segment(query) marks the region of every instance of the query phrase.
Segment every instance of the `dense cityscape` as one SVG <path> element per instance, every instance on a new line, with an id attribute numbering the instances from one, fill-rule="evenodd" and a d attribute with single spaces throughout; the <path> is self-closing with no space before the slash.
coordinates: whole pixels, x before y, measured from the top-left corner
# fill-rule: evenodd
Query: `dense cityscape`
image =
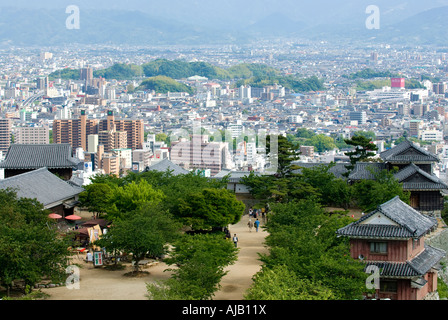
<path id="1" fill-rule="evenodd" d="M 217 41 L 166 43 L 113 43 L 21 45 L 0 37 L 0 296 L 1 300 L 242 300 L 263 302 L 256 305 L 215 307 L 184 303 L 172 312 L 177 315 L 274 315 L 265 300 L 447 300 L 448 282 L 445 266 L 447 245 L 448 147 L 448 47 L 438 44 L 353 38 L 345 41 L 288 35 L 274 36 L 267 33 L 254 40 Z M 76 6 L 69 6 L 65 15 L 75 12 L 71 27 L 76 29 Z M 368 30 L 368 10 L 362 20 Z"/>
<path id="2" fill-rule="evenodd" d="M 211 136 L 229 129 L 232 139 L 240 138 L 246 132 L 256 135 L 262 130 L 269 134 L 270 130 L 285 135 L 296 135 L 296 128 L 305 128 L 318 136 L 302 148 L 302 162 L 328 162 L 344 158 L 344 140 L 357 131 L 370 131 L 380 152 L 393 145 L 396 140 L 406 134 L 440 157 L 440 162 L 435 169 L 444 180 L 448 154 L 444 139 L 446 135 L 445 120 L 447 61 L 446 53 L 424 48 L 408 50 L 385 45 L 366 49 L 354 47 L 339 48 L 326 43 L 283 42 L 247 48 L 233 46 L 194 48 L 123 49 L 115 48 L 96 48 L 79 52 L 63 50 L 44 51 L 19 49 L 2 53 L 2 103 L 3 127 L 1 144 L 4 157 L 11 142 L 22 143 L 70 143 L 79 157 L 87 162 L 85 153 L 95 154 L 98 139 L 107 139 L 97 130 L 89 140 L 87 133 L 82 144 L 63 135 L 59 126 L 80 118 L 81 112 L 85 112 L 86 118 L 98 121 L 106 118 L 108 111 L 113 111 L 117 119 L 138 119 L 139 125 L 132 144 L 105 145 L 105 152 L 116 159 L 115 174 L 132 169 L 133 154 L 141 153 L 138 163 L 140 171 L 164 158 L 170 158 L 165 141 L 170 135 L 177 136 L 180 129 L 192 130 L 195 121 Z M 194 89 L 194 93 L 170 91 L 141 90 L 137 88 L 146 76 L 123 79 L 127 74 L 119 69 L 114 75 L 120 79 L 93 76 L 93 71 L 109 69 L 119 65 L 141 66 L 152 61 L 164 61 L 165 66 L 179 60 L 189 63 L 200 62 L 223 69 L 244 65 L 262 65 L 278 72 L 279 76 L 298 75 L 302 78 L 317 77 L 323 85 L 317 90 L 295 92 L 293 88 L 278 85 L 241 84 L 240 79 L 217 79 L 195 74 L 176 80 Z M 227 164 L 223 162 L 213 173 L 226 169 L 263 171 L 264 161 L 250 143 L 238 145 L 237 150 L 227 150 Z M 75 71 L 74 79 L 59 78 L 58 74 L 67 69 Z M 119 162 L 117 154 L 127 154 L 127 160 Z M 402 79 L 403 83 L 392 84 L 390 79 Z M 101 165 L 93 164 L 91 170 L 101 169 Z M 177 164 L 189 166 L 174 159 Z M 92 142 L 89 149 L 87 141 Z"/>

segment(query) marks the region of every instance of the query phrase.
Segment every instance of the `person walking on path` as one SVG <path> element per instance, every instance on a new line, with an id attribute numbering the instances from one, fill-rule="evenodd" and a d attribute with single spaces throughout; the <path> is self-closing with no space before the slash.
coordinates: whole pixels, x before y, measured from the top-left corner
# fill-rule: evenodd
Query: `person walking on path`
<path id="1" fill-rule="evenodd" d="M 254 225 L 254 224 L 251 219 L 249 219 L 248 224 L 247 224 L 249 228 L 250 233 L 252 229 Z"/>
<path id="2" fill-rule="evenodd" d="M 254 225 L 255 223 L 256 232 L 258 232 L 259 224 L 260 226 L 260 222 L 257 218 L 255 222 Z"/>
<path id="3" fill-rule="evenodd" d="M 233 239 L 233 241 L 236 248 L 237 246 L 238 240 L 238 236 L 237 238 L 236 234 L 234 234 Z"/>

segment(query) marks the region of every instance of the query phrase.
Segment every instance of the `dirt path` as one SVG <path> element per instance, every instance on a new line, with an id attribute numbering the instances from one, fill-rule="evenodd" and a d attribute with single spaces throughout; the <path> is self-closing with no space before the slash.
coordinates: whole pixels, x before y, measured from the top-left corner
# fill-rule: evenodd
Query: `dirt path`
<path id="1" fill-rule="evenodd" d="M 267 248 L 264 247 L 264 239 L 268 233 L 261 228 L 256 232 L 254 227 L 250 233 L 247 223 L 249 219 L 248 214 L 242 217 L 241 221 L 230 228 L 231 236 L 236 232 L 238 239 L 238 246 L 240 249 L 238 256 L 238 260 L 232 265 L 227 268 L 228 274 L 224 276 L 221 282 L 221 290 L 216 293 L 213 300 L 242 300 L 246 291 L 252 283 L 252 276 L 261 269 L 261 264 L 258 253 L 267 253 Z M 263 219 L 260 218 L 261 223 L 261 227 L 263 224 Z M 253 222 L 255 219 L 251 218 Z"/>
<path id="2" fill-rule="evenodd" d="M 79 273 L 80 277 L 79 288 L 68 289 L 66 286 L 51 288 L 42 288 L 42 292 L 49 294 L 48 300 L 146 300 L 146 283 L 169 278 L 170 273 L 164 271 L 168 266 L 162 263 L 143 269 L 150 273 L 137 278 L 124 276 L 132 270 L 130 264 L 124 270 L 116 271 L 110 271 L 100 268 L 95 268 L 92 263 L 85 263 L 82 259 L 84 255 L 80 255 L 81 259 L 74 258 L 74 263 L 79 266 Z M 258 232 L 255 232 L 255 227 L 250 233 L 247 224 L 249 217 L 247 215 L 242 217 L 241 221 L 230 228 L 232 235 L 236 233 L 239 239 L 239 245 L 240 251 L 238 255 L 238 260 L 234 265 L 227 267 L 228 273 L 221 281 L 222 289 L 215 294 L 214 300 L 242 300 L 245 292 L 252 282 L 252 277 L 260 268 L 261 263 L 259 260 L 258 252 L 266 252 L 266 248 L 262 244 L 267 233 L 260 228 Z"/>

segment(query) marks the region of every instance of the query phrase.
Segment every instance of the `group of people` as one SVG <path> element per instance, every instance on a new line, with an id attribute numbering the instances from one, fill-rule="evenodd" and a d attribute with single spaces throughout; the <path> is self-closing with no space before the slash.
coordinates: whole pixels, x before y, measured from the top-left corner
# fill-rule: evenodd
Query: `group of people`
<path id="1" fill-rule="evenodd" d="M 250 218 L 247 225 L 248 225 L 249 229 L 250 233 L 251 232 L 253 227 L 255 227 L 256 231 L 257 233 L 259 228 L 260 222 L 258 218 L 257 218 L 253 223 L 251 218 Z"/>
<path id="2" fill-rule="evenodd" d="M 249 213 L 249 220 L 247 224 L 249 228 L 250 233 L 255 226 L 256 233 L 257 232 L 258 232 L 260 226 L 260 222 L 258 218 L 258 217 L 262 216 L 261 217 L 265 218 L 266 211 L 265 208 L 259 209 L 254 209 L 250 206 Z M 232 240 L 234 243 L 235 247 L 237 247 L 238 239 L 237 235 L 235 233 L 232 238 Z M 255 220 L 254 222 L 252 219 L 253 217 Z"/>
<path id="3" fill-rule="evenodd" d="M 264 218 L 266 213 L 266 212 L 265 208 L 257 209 L 253 209 L 251 206 L 249 209 L 249 217 L 251 217 L 255 218 L 260 217 L 260 216 Z"/>

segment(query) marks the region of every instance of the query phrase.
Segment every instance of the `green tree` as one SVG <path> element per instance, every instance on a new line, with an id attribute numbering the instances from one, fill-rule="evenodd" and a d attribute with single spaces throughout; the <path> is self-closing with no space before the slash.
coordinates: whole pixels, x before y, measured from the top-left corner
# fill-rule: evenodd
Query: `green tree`
<path id="1" fill-rule="evenodd" d="M 177 267 L 169 270 L 173 272 L 172 278 L 164 281 L 147 284 L 148 298 L 156 300 L 209 300 L 220 287 L 221 278 L 228 272 L 224 269 L 236 261 L 238 249 L 234 247 L 233 243 L 225 239 L 219 234 L 200 234 L 190 235 L 186 234 L 174 243 L 170 256 L 164 261 L 169 265 L 173 265 Z"/>
<path id="2" fill-rule="evenodd" d="M 266 141 L 267 153 L 272 164 L 276 164 L 277 166 L 275 175 L 280 178 L 285 177 L 291 176 L 294 170 L 298 168 L 298 166 L 293 164 L 292 162 L 300 159 L 298 147 L 293 144 L 285 137 L 281 135 L 276 136 L 268 135 Z"/>
<path id="3" fill-rule="evenodd" d="M 296 131 L 295 136 L 299 138 L 302 138 L 309 139 L 316 135 L 314 131 L 304 128 L 297 128 Z"/>
<path id="4" fill-rule="evenodd" d="M 179 205 L 179 216 L 185 225 L 191 226 L 192 230 L 206 230 L 212 228 L 222 228 L 236 223 L 240 220 L 245 208 L 244 204 L 241 201 L 237 200 L 235 194 L 226 189 L 203 189 L 201 192 L 187 193 L 187 197 L 180 200 Z"/>
<path id="5" fill-rule="evenodd" d="M 333 138 L 329 136 L 323 135 L 325 134 L 317 134 L 319 135 L 312 136 L 310 139 L 306 140 L 305 144 L 309 146 L 314 146 L 316 152 L 321 153 L 327 151 L 332 150 L 336 148 L 336 145 Z"/>
<path id="6" fill-rule="evenodd" d="M 261 200 L 264 206 L 269 202 L 286 202 L 292 199 L 301 199 L 314 196 L 319 195 L 319 191 L 299 177 L 296 171 L 300 167 L 292 162 L 299 159 L 298 147 L 288 140 L 288 138 L 283 136 L 267 136 L 267 152 L 273 165 L 276 170 L 275 174 L 267 175 L 257 175 L 252 172 L 249 175 L 242 178 L 241 182 L 249 188 L 252 195 L 256 198 Z"/>
<path id="7" fill-rule="evenodd" d="M 313 283 L 318 283 L 330 291 L 333 298 L 338 300 L 353 299 L 359 299 L 365 291 L 365 282 L 367 275 L 364 271 L 364 264 L 350 257 L 350 247 L 347 239 L 336 237 L 336 230 L 354 221 L 346 216 L 328 215 L 318 203 L 312 199 L 301 200 L 275 204 L 271 205 L 271 212 L 266 227 L 269 234 L 266 238 L 266 243 L 269 248 L 269 253 L 260 255 L 264 265 L 262 270 L 268 270 L 281 265 L 285 266 L 301 279 L 307 279 Z"/>
<path id="8" fill-rule="evenodd" d="M 394 171 L 382 170 L 379 172 L 372 172 L 374 177 L 371 181 L 366 179 L 355 183 L 353 186 L 354 197 L 356 200 L 358 206 L 365 211 L 369 212 L 377 208 L 377 206 L 386 202 L 398 195 L 402 201 L 408 204 L 410 203 L 410 192 L 404 191 L 401 184 L 394 176 Z"/>
<path id="9" fill-rule="evenodd" d="M 166 142 L 168 137 L 167 134 L 163 133 L 158 133 L 160 134 L 156 134 L 156 141 L 159 141 Z"/>
<path id="10" fill-rule="evenodd" d="M 146 180 L 154 188 L 163 192 L 164 196 L 161 203 L 161 206 L 172 213 L 176 218 L 180 217 L 181 213 L 179 205 L 182 199 L 187 200 L 190 193 L 200 193 L 205 189 L 224 189 L 227 185 L 227 179 L 211 179 L 192 172 L 185 174 L 174 175 L 170 169 L 164 172 L 154 171 L 150 171 L 138 173 L 130 173 L 122 179 L 123 183 L 126 184 L 133 181 L 137 183 L 142 180 Z"/>
<path id="11" fill-rule="evenodd" d="M 68 262 L 69 251 L 67 249 L 71 244 L 70 234 L 60 235 L 54 225 L 54 221 L 48 218 L 49 213 L 36 199 L 18 198 L 14 190 L 0 190 L 0 285 L 6 288 L 8 296 L 14 280 L 24 280 L 26 287 L 31 288 L 45 276 L 59 282 L 63 279 Z"/>
<path id="12" fill-rule="evenodd" d="M 122 186 L 117 187 L 114 189 L 112 205 L 106 215 L 112 219 L 117 218 L 123 218 L 132 214 L 132 212 L 141 208 L 155 206 L 161 203 L 164 197 L 163 192 L 154 188 L 145 180 L 141 180 L 138 182 L 133 181 Z"/>
<path id="13" fill-rule="evenodd" d="M 278 177 L 271 175 L 256 175 L 252 172 L 247 176 L 241 178 L 241 182 L 248 187 L 252 196 L 260 201 L 260 204 L 264 206 L 271 202 L 285 202 L 312 197 L 320 196 L 320 191 L 303 180 L 300 176 Z"/>
<path id="14" fill-rule="evenodd" d="M 362 136 L 368 139 L 370 140 L 368 141 L 372 141 L 376 140 L 376 136 L 374 132 L 372 131 L 355 131 L 352 136 L 355 137 Z"/>
<path id="15" fill-rule="evenodd" d="M 344 175 L 348 177 L 355 166 L 357 162 L 375 161 L 371 158 L 375 156 L 375 152 L 372 152 L 378 150 L 377 146 L 371 142 L 371 138 L 369 136 L 361 135 L 357 135 L 349 139 L 343 139 L 349 145 L 354 146 L 354 150 L 344 153 L 349 157 L 350 161 L 350 165 L 346 165 L 347 171 Z"/>
<path id="16" fill-rule="evenodd" d="M 146 257 L 153 257 L 158 258 L 167 252 L 169 242 L 174 241 L 179 234 L 180 225 L 176 223 L 170 214 L 154 206 L 149 206 L 145 207 L 138 207 L 133 213 L 125 219 L 120 219 L 115 221 L 107 233 L 98 241 L 98 245 L 112 252 L 118 250 L 132 254 L 132 258 L 135 268 L 135 272 L 139 272 L 139 262 Z"/>
<path id="17" fill-rule="evenodd" d="M 335 176 L 330 170 L 336 163 L 331 163 L 328 165 L 324 164 L 307 168 L 305 167 L 301 169 L 301 179 L 319 191 L 322 204 L 329 206 L 333 205 L 342 207 L 346 209 L 348 208 L 352 199 L 352 191 L 349 185 L 343 180 Z"/>
<path id="18" fill-rule="evenodd" d="M 137 65 L 131 64 L 121 63 L 117 63 L 104 69 L 94 71 L 94 77 L 99 78 L 97 77 L 102 77 L 106 79 L 127 80 L 137 78 L 142 76 L 142 67 Z"/>
<path id="19" fill-rule="evenodd" d="M 266 268 L 256 274 L 253 279 L 253 284 L 247 291 L 244 298 L 248 300 L 330 300 L 335 299 L 331 289 L 324 286 L 318 281 L 313 282 L 308 279 L 299 278 L 294 271 L 283 265 L 277 265 L 270 269 Z"/>
<path id="20" fill-rule="evenodd" d="M 89 211 L 94 213 L 98 217 L 102 214 L 108 212 L 111 208 L 114 198 L 114 185 L 106 183 L 95 183 L 84 186 L 84 191 L 79 194 L 79 200 L 82 206 L 86 207 Z"/>

